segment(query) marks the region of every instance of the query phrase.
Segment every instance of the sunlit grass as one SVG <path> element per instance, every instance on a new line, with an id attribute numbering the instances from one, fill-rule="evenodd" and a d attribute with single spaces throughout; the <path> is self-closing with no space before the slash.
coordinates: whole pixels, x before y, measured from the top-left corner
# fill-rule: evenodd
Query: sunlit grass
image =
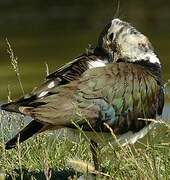
<path id="1" fill-rule="evenodd" d="M 6 177 L 14 179 L 19 178 L 23 179 L 27 177 L 28 178 L 38 179 L 45 178 L 53 179 L 58 175 L 65 177 L 74 174 L 77 176 L 81 175 L 82 169 L 81 172 L 77 172 L 80 168 L 75 166 L 71 167 L 70 163 L 68 163 L 70 159 L 77 160 L 81 160 L 92 164 L 91 154 L 88 141 L 84 140 L 83 135 L 79 135 L 79 142 L 75 142 L 69 139 L 67 135 L 65 136 L 62 132 L 62 139 L 60 134 L 55 132 L 47 133 L 43 133 L 37 136 L 35 136 L 15 149 L 9 150 L 8 151 L 4 149 L 4 143 L 24 125 L 24 118 L 15 114 L 11 115 L 3 112 L 1 116 L 0 151 L 0 160 L 1 174 L 5 174 Z M 104 147 L 100 148 L 99 157 L 103 170 L 102 172 L 114 179 L 170 179 L 170 142 L 169 144 L 170 131 L 169 124 L 161 123 L 159 127 L 153 130 L 140 142 L 135 145 L 130 145 L 123 147 L 116 147 L 106 141 Z M 98 179 L 102 179 L 105 177 L 100 175 Z"/>

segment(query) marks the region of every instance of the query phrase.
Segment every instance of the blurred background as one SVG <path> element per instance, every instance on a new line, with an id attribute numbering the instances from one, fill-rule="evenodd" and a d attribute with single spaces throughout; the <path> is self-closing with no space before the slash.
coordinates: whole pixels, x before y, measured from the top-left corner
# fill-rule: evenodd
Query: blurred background
<path id="1" fill-rule="evenodd" d="M 18 63 L 20 71 L 20 75 L 23 86 L 25 92 L 28 93 L 41 82 L 43 81 L 46 75 L 46 63 L 48 64 L 50 72 L 53 72 L 59 66 L 71 60 L 83 52 L 89 43 L 96 44 L 98 36 L 103 28 L 115 15 L 117 7 L 117 0 L 68 0 L 52 0 L 48 1 L 44 0 L 31 0 L 27 1 L 17 0 L 1 0 L 0 3 L 0 101 L 7 101 L 7 97 L 10 89 L 12 100 L 22 95 L 22 93 L 15 72 L 12 67 L 7 48 L 6 38 L 8 39 L 15 54 L 18 58 Z M 169 68 L 170 70 L 170 41 L 170 1 L 166 0 L 162 1 L 163 0 L 141 0 L 143 1 L 129 0 L 125 1 L 121 0 L 118 14 L 121 19 L 126 20 L 134 25 L 141 32 L 148 36 L 154 46 L 156 52 L 159 56 L 161 60 L 163 69 L 163 79 L 166 81 L 170 76 Z"/>

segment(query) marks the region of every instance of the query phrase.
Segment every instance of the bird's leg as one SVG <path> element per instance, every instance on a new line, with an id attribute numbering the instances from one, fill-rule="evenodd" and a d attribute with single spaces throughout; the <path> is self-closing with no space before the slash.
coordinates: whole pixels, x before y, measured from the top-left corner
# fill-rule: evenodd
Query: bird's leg
<path id="1" fill-rule="evenodd" d="M 90 146 L 92 154 L 92 158 L 94 163 L 95 169 L 96 170 L 98 171 L 99 169 L 99 164 L 97 156 L 97 152 L 98 146 L 96 142 L 92 140 L 90 140 Z"/>

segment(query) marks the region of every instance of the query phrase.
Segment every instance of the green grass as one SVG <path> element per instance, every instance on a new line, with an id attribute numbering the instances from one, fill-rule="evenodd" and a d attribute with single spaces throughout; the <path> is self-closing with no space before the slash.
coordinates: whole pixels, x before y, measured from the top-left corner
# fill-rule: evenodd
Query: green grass
<path id="1" fill-rule="evenodd" d="M 8 151 L 4 149 L 4 142 L 14 134 L 14 130 L 18 130 L 24 126 L 24 118 L 15 114 L 10 115 L 3 112 L 1 115 L 0 148 L 0 170 L 2 175 L 6 176 L 6 179 L 68 179 L 65 177 L 73 175 L 79 176 L 83 173 L 77 171 L 80 167 L 71 167 L 68 159 L 83 160 L 81 161 L 92 163 L 91 154 L 88 141 L 84 140 L 83 135 L 79 137 L 80 142 L 70 141 L 67 136 L 60 137 L 58 133 L 54 132 L 48 133 L 43 133 L 30 139 L 15 149 L 9 150 Z M 133 145 L 122 147 L 114 147 L 106 142 L 105 146 L 100 150 L 99 154 L 101 165 L 103 169 L 102 171 L 110 176 L 110 179 L 170 179 L 170 147 L 169 138 L 170 133 L 169 126 L 159 124 L 162 126 L 151 131 L 142 141 L 137 143 L 135 146 Z M 106 176 L 98 177 L 97 175 L 97 179 L 102 179 Z"/>

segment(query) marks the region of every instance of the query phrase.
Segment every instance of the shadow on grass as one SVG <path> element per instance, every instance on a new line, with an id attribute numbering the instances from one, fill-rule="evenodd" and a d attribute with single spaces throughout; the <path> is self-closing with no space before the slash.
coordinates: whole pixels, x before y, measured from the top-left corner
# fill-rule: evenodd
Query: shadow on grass
<path id="1" fill-rule="evenodd" d="M 78 175 L 73 169 L 69 169 L 61 170 L 61 171 L 56 169 L 52 169 L 50 170 L 51 172 L 51 176 L 50 180 L 67 180 L 69 176 L 70 177 L 73 177 L 74 175 Z M 43 171 L 35 172 L 37 171 L 31 171 L 26 169 L 22 169 L 22 172 L 23 176 L 22 176 L 24 180 L 36 179 L 37 180 L 46 180 L 46 178 Z M 15 169 L 14 172 L 15 170 L 15 175 L 7 175 L 5 179 L 8 180 L 17 179 L 15 180 L 20 180 L 21 178 L 21 174 L 19 169 Z"/>

